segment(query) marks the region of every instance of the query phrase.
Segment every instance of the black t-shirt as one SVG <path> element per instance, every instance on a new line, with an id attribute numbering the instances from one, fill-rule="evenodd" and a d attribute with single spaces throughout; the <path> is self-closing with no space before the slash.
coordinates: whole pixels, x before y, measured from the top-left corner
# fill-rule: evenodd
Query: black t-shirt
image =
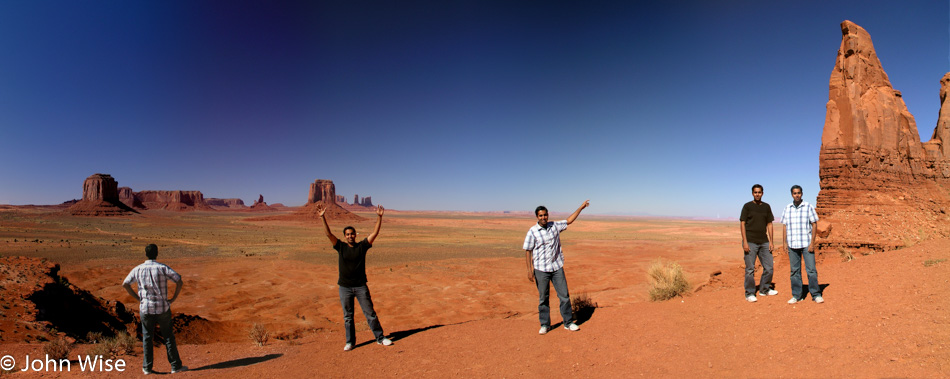
<path id="1" fill-rule="evenodd" d="M 749 243 L 763 244 L 769 242 L 766 230 L 767 225 L 774 221 L 774 216 L 768 203 L 762 202 L 757 204 L 753 201 L 749 201 L 743 207 L 740 214 L 740 221 L 745 221 L 746 233 L 746 238 Z"/>
<path id="2" fill-rule="evenodd" d="M 365 259 L 367 251 L 373 246 L 365 239 L 351 246 L 342 240 L 338 240 L 333 247 L 338 252 L 339 258 L 339 274 L 338 285 L 346 287 L 358 287 L 363 286 L 367 283 L 367 279 L 365 271 Z"/>

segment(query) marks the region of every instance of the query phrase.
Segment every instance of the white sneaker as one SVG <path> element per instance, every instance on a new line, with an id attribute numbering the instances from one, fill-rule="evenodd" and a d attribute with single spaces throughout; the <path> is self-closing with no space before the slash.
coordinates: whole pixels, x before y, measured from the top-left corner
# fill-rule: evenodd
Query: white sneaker
<path id="1" fill-rule="evenodd" d="M 346 343 L 343 349 L 345 351 L 349 351 L 353 349 L 353 345 L 349 343 Z"/>
<path id="2" fill-rule="evenodd" d="M 779 292 L 773 289 L 770 289 L 767 293 L 763 293 L 761 292 L 758 294 L 762 295 L 773 296 L 778 294 Z"/>
<path id="3" fill-rule="evenodd" d="M 540 331 L 539 329 L 539 334 L 542 335 L 546 334 L 548 331 L 548 327 L 546 326 L 541 326 Z"/>
<path id="4" fill-rule="evenodd" d="M 570 331 L 578 331 L 579 329 L 579 327 L 573 322 L 566 325 L 564 325 L 564 328 Z"/>
<path id="5" fill-rule="evenodd" d="M 798 299 L 794 297 L 788 301 L 788 304 L 793 304 L 803 301 L 800 299 Z"/>
<path id="6" fill-rule="evenodd" d="M 182 366 L 176 369 L 172 369 L 171 372 L 173 374 L 182 372 L 189 371 L 189 367 L 187 366 Z"/>
<path id="7" fill-rule="evenodd" d="M 814 297 L 814 301 L 819 304 L 824 302 L 823 297 L 820 295 Z"/>
<path id="8" fill-rule="evenodd" d="M 378 341 L 377 340 L 377 344 L 385 346 L 389 346 L 393 344 L 393 342 L 388 338 L 384 337 L 382 340 Z"/>
<path id="9" fill-rule="evenodd" d="M 754 295 L 748 295 L 746 298 L 747 301 L 750 302 L 756 302 L 757 300 L 756 296 Z"/>

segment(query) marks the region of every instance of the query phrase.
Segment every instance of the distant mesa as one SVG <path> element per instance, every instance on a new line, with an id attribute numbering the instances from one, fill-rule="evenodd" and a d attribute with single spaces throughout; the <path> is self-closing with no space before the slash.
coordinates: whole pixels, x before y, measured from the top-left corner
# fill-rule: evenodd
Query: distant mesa
<path id="1" fill-rule="evenodd" d="M 215 210 L 205 202 L 203 194 L 199 191 L 163 190 L 147 190 L 134 193 L 135 201 L 141 203 L 145 209 L 152 210 L 158 209 L 176 211 Z"/>
<path id="2" fill-rule="evenodd" d="M 950 103 L 946 100 L 950 87 L 950 72 L 941 79 L 940 99 L 941 103 L 937 125 L 929 142 L 921 143 L 914 118 L 907 109 L 900 92 L 893 88 L 877 56 L 869 35 L 863 28 L 846 20 L 841 24 L 842 40 L 830 79 L 828 101 L 819 159 L 820 190 L 817 200 L 817 211 L 822 222 L 819 226 L 818 251 L 823 252 L 857 252 L 884 251 L 911 245 L 925 239 L 950 236 L 950 116 Z"/>
<path id="3" fill-rule="evenodd" d="M 83 194 L 82 199 L 69 207 L 66 212 L 73 215 L 86 216 L 119 216 L 133 214 L 137 212 L 119 200 L 119 193 L 116 179 L 107 174 L 96 173 L 85 179 L 83 186 Z"/>
<path id="4" fill-rule="evenodd" d="M 210 207 L 217 209 L 246 209 L 248 208 L 245 204 L 242 199 L 236 198 L 206 198 L 205 201 Z"/>

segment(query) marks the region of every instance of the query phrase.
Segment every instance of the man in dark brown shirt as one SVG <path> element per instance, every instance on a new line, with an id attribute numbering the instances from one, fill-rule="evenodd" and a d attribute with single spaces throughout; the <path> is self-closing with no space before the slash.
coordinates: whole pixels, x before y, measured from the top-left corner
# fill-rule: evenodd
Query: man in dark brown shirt
<path id="1" fill-rule="evenodd" d="M 774 218 L 769 204 L 761 201 L 764 191 L 763 187 L 759 183 L 752 186 L 753 201 L 745 203 L 740 214 L 740 226 L 745 265 L 745 279 L 744 283 L 746 300 L 750 302 L 757 302 L 754 276 L 756 257 L 758 257 L 763 268 L 763 271 L 758 289 L 758 294 L 764 296 L 770 296 L 779 294 L 776 290 L 770 288 L 773 272 L 772 239 L 773 233 L 772 224 Z"/>

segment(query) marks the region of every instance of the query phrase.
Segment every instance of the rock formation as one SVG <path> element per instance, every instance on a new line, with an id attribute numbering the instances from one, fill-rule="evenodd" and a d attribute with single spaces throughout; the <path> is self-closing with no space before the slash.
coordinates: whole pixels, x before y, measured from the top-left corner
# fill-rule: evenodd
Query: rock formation
<path id="1" fill-rule="evenodd" d="M 336 202 L 339 204 L 344 204 L 346 203 L 345 196 L 341 195 L 336 195 Z"/>
<path id="2" fill-rule="evenodd" d="M 120 201 L 117 181 L 109 175 L 97 173 L 85 179 L 83 186 L 83 196 L 81 200 L 68 208 L 66 212 L 73 215 L 90 216 L 109 216 L 126 215 L 136 212 Z"/>
<path id="3" fill-rule="evenodd" d="M 135 192 L 136 201 L 141 203 L 148 210 L 160 209 L 178 211 L 201 210 L 214 210 L 205 201 L 203 194 L 199 191 L 182 191 L 178 190 L 172 191 L 149 191 L 143 191 Z"/>
<path id="4" fill-rule="evenodd" d="M 367 196 L 368 197 L 364 197 L 359 204 L 362 206 L 367 207 L 373 207 L 371 197 Z"/>
<path id="5" fill-rule="evenodd" d="M 354 197 L 352 204 L 355 205 L 359 205 L 360 203 L 360 199 L 358 194 L 355 194 Z"/>
<path id="6" fill-rule="evenodd" d="M 0 314 L 0 344 L 17 343 L 34 343 L 51 340 L 63 334 L 73 340 L 83 339 L 91 332 L 109 335 L 136 329 L 136 317 L 122 302 L 100 298 L 70 282 L 59 274 L 60 266 L 45 259 L 25 257 L 4 256 L 0 260 L 0 306 L 3 310 Z"/>
<path id="7" fill-rule="evenodd" d="M 845 20 L 841 24 L 842 40 L 829 84 L 829 94 L 819 160 L 820 191 L 817 200 L 817 211 L 820 217 L 818 248 L 820 252 L 884 251 L 910 245 L 929 237 L 950 236 L 950 115 L 950 103 L 946 102 L 950 72 L 940 81 L 941 108 L 937 125 L 930 142 L 921 143 L 914 118 L 908 111 L 899 91 L 894 90 L 877 56 L 869 35 L 862 27 Z"/>
<path id="8" fill-rule="evenodd" d="M 129 187 L 118 187 L 119 201 L 131 208 L 144 208 L 141 203 L 136 202 L 135 196 L 133 190 Z"/>
<path id="9" fill-rule="evenodd" d="M 260 211 L 271 211 L 275 209 L 267 205 L 264 201 L 263 195 L 261 194 L 258 199 L 251 207 L 251 210 Z"/>
<path id="10" fill-rule="evenodd" d="M 335 193 L 335 186 L 331 180 L 318 179 L 311 184 L 307 202 L 304 206 L 290 214 L 250 219 L 251 220 L 300 220 L 311 221 L 315 219 L 319 219 L 319 209 L 326 209 L 326 214 L 329 222 L 346 221 L 356 221 L 364 219 L 352 213 L 336 203 L 337 196 Z"/>
<path id="11" fill-rule="evenodd" d="M 247 208 L 242 199 L 236 198 L 205 198 L 205 203 L 215 208 L 236 209 L 243 209 Z"/>

